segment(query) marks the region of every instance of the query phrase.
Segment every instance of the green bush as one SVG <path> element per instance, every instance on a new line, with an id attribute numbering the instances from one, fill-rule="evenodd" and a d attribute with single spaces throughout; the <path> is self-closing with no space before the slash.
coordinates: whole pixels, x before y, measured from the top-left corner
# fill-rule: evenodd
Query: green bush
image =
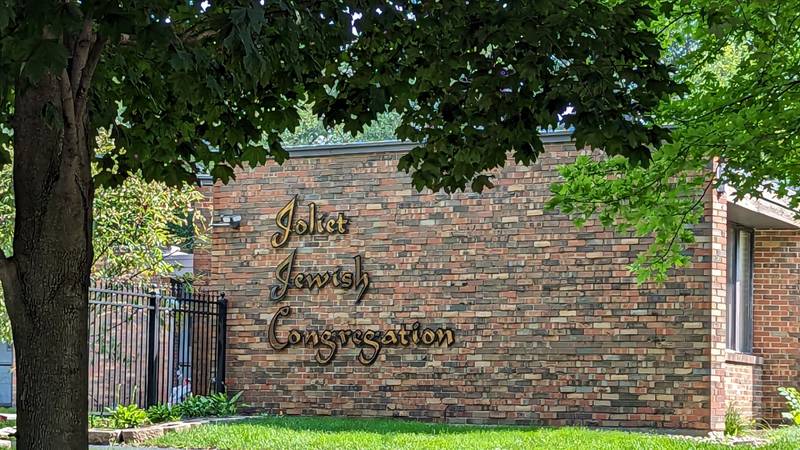
<path id="1" fill-rule="evenodd" d="M 218 393 L 211 396 L 213 406 L 211 411 L 211 415 L 216 416 L 226 416 L 235 415 L 238 410 L 238 402 L 241 396 L 242 392 L 238 392 L 238 393 L 229 398 L 226 393 Z"/>
<path id="2" fill-rule="evenodd" d="M 132 428 L 149 423 L 146 411 L 140 408 L 135 404 L 129 405 L 119 405 L 114 409 L 106 408 L 106 412 L 108 416 L 109 421 L 112 428 Z"/>
<path id="3" fill-rule="evenodd" d="M 89 415 L 89 428 L 111 428 L 111 423 L 110 418 L 96 415 Z"/>
<path id="4" fill-rule="evenodd" d="M 795 388 L 791 387 L 787 388 L 781 386 L 778 390 L 779 394 L 783 396 L 787 401 L 787 407 L 788 411 L 782 413 L 782 417 L 790 421 L 795 425 L 800 425 L 800 392 Z"/>
<path id="5" fill-rule="evenodd" d="M 224 393 L 213 394 L 208 396 L 190 395 L 181 403 L 172 408 L 177 411 L 180 416 L 189 418 L 194 417 L 221 416 L 227 416 L 236 414 L 238 407 L 238 402 L 242 392 L 240 392 L 230 398 Z"/>
<path id="6" fill-rule="evenodd" d="M 752 427 L 752 423 L 746 419 L 731 405 L 729 405 L 726 410 L 725 417 L 725 422 L 724 435 L 729 436 L 738 436 L 743 434 Z"/>
<path id="7" fill-rule="evenodd" d="M 146 411 L 148 420 L 152 423 L 159 423 L 179 420 L 181 418 L 180 414 L 175 407 L 170 407 L 170 405 L 163 404 L 160 404 L 149 407 Z"/>

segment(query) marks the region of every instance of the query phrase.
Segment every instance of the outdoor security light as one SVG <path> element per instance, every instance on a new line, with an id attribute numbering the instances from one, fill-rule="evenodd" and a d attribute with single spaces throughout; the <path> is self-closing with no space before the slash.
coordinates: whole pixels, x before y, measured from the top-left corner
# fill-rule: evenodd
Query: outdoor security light
<path id="1" fill-rule="evenodd" d="M 221 223 L 215 223 L 211 226 L 220 227 L 230 227 L 233 229 L 239 229 L 241 222 L 241 216 L 237 215 L 221 214 Z"/>

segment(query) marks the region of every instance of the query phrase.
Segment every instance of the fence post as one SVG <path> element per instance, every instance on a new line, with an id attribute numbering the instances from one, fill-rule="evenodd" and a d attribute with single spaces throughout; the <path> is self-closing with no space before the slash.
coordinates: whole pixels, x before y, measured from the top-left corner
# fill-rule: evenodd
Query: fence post
<path id="1" fill-rule="evenodd" d="M 147 386 L 146 407 L 152 406 L 158 403 L 158 340 L 158 332 L 159 312 L 158 297 L 156 292 L 151 292 L 149 299 L 148 343 L 147 376 Z"/>
<path id="2" fill-rule="evenodd" d="M 225 360 L 226 346 L 227 312 L 227 300 L 224 293 L 221 293 L 218 303 L 217 337 L 216 348 L 216 366 L 215 389 L 217 393 L 221 392 L 225 392 L 225 370 L 226 362 Z"/>

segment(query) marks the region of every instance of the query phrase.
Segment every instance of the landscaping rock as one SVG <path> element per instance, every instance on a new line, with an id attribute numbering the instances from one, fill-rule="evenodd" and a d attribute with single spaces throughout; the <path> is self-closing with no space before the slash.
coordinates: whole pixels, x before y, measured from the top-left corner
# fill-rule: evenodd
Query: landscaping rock
<path id="1" fill-rule="evenodd" d="M 191 425 L 184 423 L 171 423 L 169 424 L 165 424 L 161 426 L 164 432 L 165 433 L 169 433 L 179 431 L 183 431 L 191 429 Z"/>
<path id="2" fill-rule="evenodd" d="M 7 438 L 15 435 L 16 433 L 16 428 L 14 427 L 5 427 L 1 429 L 0 430 L 0 438 Z"/>
<path id="3" fill-rule="evenodd" d="M 127 443 L 132 443 L 139 442 L 154 438 L 159 437 L 164 435 L 164 429 L 160 426 L 151 426 L 151 427 L 127 429 L 122 430 L 122 442 Z"/>
<path id="4" fill-rule="evenodd" d="M 224 417 L 209 419 L 209 423 L 225 423 L 244 420 L 250 419 L 254 418 L 250 416 L 231 416 L 229 417 Z"/>
<path id="5" fill-rule="evenodd" d="M 701 443 L 716 444 L 721 444 L 731 446 L 746 446 L 756 448 L 770 444 L 768 439 L 764 437 L 751 435 L 739 436 L 726 436 L 720 432 L 711 432 L 706 436 L 697 436 L 675 435 L 670 436 L 679 439 L 690 440 Z"/>
<path id="6" fill-rule="evenodd" d="M 0 440 L 0 448 L 12 448 L 12 445 L 11 441 L 7 440 Z"/>
<path id="7" fill-rule="evenodd" d="M 201 419 L 191 419 L 183 422 L 187 425 L 191 428 L 195 428 L 199 426 L 208 424 L 210 422 L 209 419 L 199 418 Z"/>
<path id="8" fill-rule="evenodd" d="M 89 444 L 129 443 L 133 443 L 145 441 L 154 438 L 162 436 L 166 433 L 188 430 L 203 425 L 220 422 L 229 422 L 251 418 L 246 416 L 233 416 L 235 417 L 215 418 L 198 418 L 175 422 L 170 422 L 141 428 L 123 429 L 96 429 L 94 428 L 89 430 Z M 0 438 L 11 435 L 15 432 L 15 428 L 5 428 L 0 430 Z M 10 430 L 7 434 L 3 434 L 5 430 Z"/>
<path id="9" fill-rule="evenodd" d="M 120 436 L 120 430 L 108 429 L 102 429 L 90 428 L 88 434 L 88 440 L 90 444 L 106 444 L 115 443 L 119 442 Z"/>

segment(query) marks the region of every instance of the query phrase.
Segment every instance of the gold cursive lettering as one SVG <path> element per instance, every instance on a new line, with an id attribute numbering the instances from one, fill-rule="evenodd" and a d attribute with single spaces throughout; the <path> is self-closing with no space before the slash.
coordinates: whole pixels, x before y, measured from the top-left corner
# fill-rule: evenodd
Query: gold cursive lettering
<path id="1" fill-rule="evenodd" d="M 347 225 L 349 221 L 341 211 L 335 216 L 319 215 L 317 211 L 317 205 L 312 202 L 308 204 L 308 213 L 307 220 L 301 219 L 295 220 L 295 215 L 297 204 L 297 196 L 294 196 L 284 207 L 280 209 L 276 215 L 275 220 L 277 226 L 279 230 L 273 234 L 270 241 L 273 248 L 279 248 L 284 246 L 289 240 L 292 234 L 300 235 L 331 234 L 343 234 L 347 233 Z"/>
<path id="2" fill-rule="evenodd" d="M 276 350 L 288 349 L 292 346 L 310 347 L 316 349 L 314 360 L 321 364 L 328 364 L 335 358 L 341 348 L 351 343 L 360 349 L 356 359 L 363 365 L 371 365 L 376 361 L 384 347 L 418 345 L 431 346 L 435 345 L 449 347 L 455 343 L 455 335 L 452 329 L 446 328 L 439 328 L 435 330 L 428 328 L 422 328 L 418 321 L 413 324 L 410 331 L 411 339 L 405 339 L 410 334 L 405 324 L 401 324 L 399 329 L 391 329 L 384 332 L 375 330 L 327 330 L 319 331 L 310 329 L 303 331 L 292 329 L 287 331 L 286 340 L 282 341 L 277 337 L 276 330 L 279 320 L 290 315 L 292 309 L 288 306 L 284 306 L 278 310 L 271 320 L 268 329 L 268 337 L 270 346 Z"/>

